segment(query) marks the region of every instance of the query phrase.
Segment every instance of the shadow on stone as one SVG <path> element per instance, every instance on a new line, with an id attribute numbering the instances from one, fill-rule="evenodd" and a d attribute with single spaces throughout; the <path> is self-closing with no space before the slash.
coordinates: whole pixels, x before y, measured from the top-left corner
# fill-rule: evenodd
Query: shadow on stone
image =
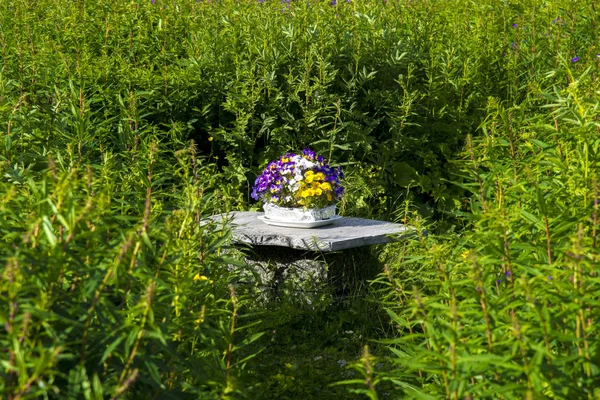
<path id="1" fill-rule="evenodd" d="M 381 270 L 381 266 L 375 254 L 377 246 L 349 249 L 342 252 L 330 252 L 326 253 L 293 249 L 277 246 L 258 246 L 248 250 L 246 260 L 248 264 L 260 279 L 259 285 L 265 300 L 270 301 L 284 299 L 300 304 L 314 304 L 319 301 L 344 298 L 359 291 L 370 279 L 374 279 Z"/>

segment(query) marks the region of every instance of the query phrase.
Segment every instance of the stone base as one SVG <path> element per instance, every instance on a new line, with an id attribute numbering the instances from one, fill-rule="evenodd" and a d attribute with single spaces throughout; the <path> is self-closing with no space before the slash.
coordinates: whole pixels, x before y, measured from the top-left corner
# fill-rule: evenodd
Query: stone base
<path id="1" fill-rule="evenodd" d="M 234 212 L 226 214 L 215 215 L 213 219 L 231 224 L 233 241 L 241 247 L 246 246 L 246 262 L 250 266 L 241 277 L 241 283 L 257 285 L 266 300 L 281 299 L 292 300 L 311 305 L 323 298 L 342 298 L 359 293 L 359 289 L 375 278 L 382 269 L 375 254 L 380 254 L 379 247 L 387 243 L 404 240 L 416 234 L 414 229 L 400 224 L 359 218 L 345 217 L 335 220 L 332 224 L 314 229 L 301 229 L 268 225 L 258 219 L 264 213 L 254 212 Z"/>
<path id="2" fill-rule="evenodd" d="M 255 275 L 248 279 L 256 279 L 265 299 L 269 301 L 281 299 L 310 305 L 328 299 L 343 297 L 356 293 L 360 286 L 366 284 L 368 279 L 374 279 L 381 269 L 373 248 L 352 249 L 337 253 L 320 253 L 275 246 L 260 246 L 248 250 L 246 260 Z"/>

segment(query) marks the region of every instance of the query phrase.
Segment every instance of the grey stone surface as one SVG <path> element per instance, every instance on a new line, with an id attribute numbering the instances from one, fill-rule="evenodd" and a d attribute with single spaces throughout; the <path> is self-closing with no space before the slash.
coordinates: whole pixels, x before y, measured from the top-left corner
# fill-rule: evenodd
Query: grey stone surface
<path id="1" fill-rule="evenodd" d="M 229 219 L 232 223 L 234 240 L 254 246 L 279 246 L 302 250 L 326 252 L 338 251 L 363 246 L 387 243 L 396 241 L 412 232 L 403 225 L 395 223 L 350 217 L 344 217 L 335 221 L 330 225 L 309 229 L 280 227 L 268 225 L 256 218 L 264 214 L 260 212 L 233 212 L 219 217 Z"/>

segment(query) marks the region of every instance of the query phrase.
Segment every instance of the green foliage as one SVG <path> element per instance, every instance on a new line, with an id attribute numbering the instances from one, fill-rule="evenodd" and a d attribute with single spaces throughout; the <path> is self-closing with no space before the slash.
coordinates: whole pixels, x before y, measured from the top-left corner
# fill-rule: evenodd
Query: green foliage
<path id="1" fill-rule="evenodd" d="M 508 46 L 500 36 L 498 24 L 489 24 L 488 4 L 450 7 L 441 2 L 419 3 L 339 2 L 334 6 L 328 1 L 282 3 L 275 1 L 178 1 L 86 2 L 13 0 L 2 3 L 2 90 L 10 109 L 21 100 L 50 112 L 48 119 L 62 107 L 77 106 L 82 99 L 90 103 L 82 121 L 79 131 L 66 132 L 59 125 L 58 136 L 47 144 L 73 137 L 82 153 L 100 147 L 117 151 L 136 147 L 137 132 L 147 126 L 172 128 L 168 141 L 191 137 L 198 143 L 200 154 L 210 155 L 224 173 L 220 187 L 227 199 L 237 207 L 249 203 L 251 183 L 267 162 L 289 150 L 310 146 L 345 168 L 352 188 L 347 206 L 350 213 L 389 217 L 396 201 L 407 196 L 422 205 L 422 213 L 459 208 L 464 190 L 447 184 L 452 172 L 451 162 L 468 133 L 474 133 L 489 95 L 506 98 L 514 79 L 502 53 Z M 86 123 L 93 125 L 91 138 L 78 137 Z"/>
<path id="2" fill-rule="evenodd" d="M 102 153 L 95 159 L 55 147 L 45 158 L 32 152 L 43 150 L 36 144 L 30 144 L 21 156 L 47 166 L 37 171 L 8 164 L 5 170 L 7 179 L 0 184 L 4 194 L 0 207 L 2 240 L 0 246 L 2 269 L 0 283 L 0 338 L 1 348 L 0 394 L 11 399 L 38 398 L 115 398 L 129 392 L 134 398 L 148 398 L 167 394 L 178 397 L 211 398 L 237 392 L 239 388 L 235 381 L 243 371 L 245 346 L 260 336 L 236 339 L 240 309 L 245 309 L 247 295 L 240 296 L 227 282 L 233 278 L 225 266 L 233 263 L 225 255 L 229 232 L 216 224 L 200 225 L 200 221 L 216 209 L 211 193 L 204 192 L 202 175 L 208 174 L 208 167 L 199 167 L 194 147 L 183 148 L 175 153 L 156 143 L 160 135 L 153 135 L 151 141 L 141 139 L 136 152 Z"/>
<path id="3" fill-rule="evenodd" d="M 599 398 L 600 358 L 597 326 L 600 285 L 598 278 L 598 168 L 600 164 L 600 123 L 600 99 L 593 66 L 584 70 L 563 61 L 558 70 L 547 73 L 549 78 L 565 73 L 568 85 L 556 86 L 552 93 L 539 93 L 510 108 L 490 98 L 487 118 L 481 125 L 482 136 L 467 142 L 465 153 L 460 165 L 463 172 L 463 186 L 472 192 L 471 213 L 465 215 L 470 229 L 459 235 L 430 236 L 404 247 L 390 257 L 390 265 L 379 280 L 387 286 L 388 312 L 398 331 L 397 338 L 387 340 L 396 365 L 392 373 L 380 378 L 392 380 L 404 394 L 410 398 L 561 398 Z"/>
<path id="4" fill-rule="evenodd" d="M 336 380 L 349 386 L 355 396 L 437 398 L 598 398 L 597 267 L 599 112 L 597 9 L 595 1 L 338 1 L 123 1 L 9 0 L 0 2 L 0 384 L 0 395 L 9 398 L 281 398 L 350 396 L 344 386 L 328 386 Z M 339 208 L 347 215 L 396 219 L 418 226 L 435 221 L 430 233 L 385 249 L 386 269 L 375 284 L 392 326 L 360 292 L 351 306 L 301 310 L 280 303 L 264 314 L 247 274 L 239 278 L 243 256 L 229 245 L 228 228 L 200 222 L 216 212 L 257 207 L 249 198 L 252 182 L 267 162 L 288 151 L 309 146 L 345 169 L 348 194 Z M 350 372 L 337 364 L 354 356 Z M 391 349 L 391 357 L 381 356 L 382 343 Z M 367 335 L 381 342 L 365 347 Z"/>

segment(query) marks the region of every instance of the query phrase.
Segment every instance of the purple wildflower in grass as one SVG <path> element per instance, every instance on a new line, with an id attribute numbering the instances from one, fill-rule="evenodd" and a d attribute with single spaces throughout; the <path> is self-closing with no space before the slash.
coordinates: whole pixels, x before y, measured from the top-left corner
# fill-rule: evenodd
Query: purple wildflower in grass
<path id="1" fill-rule="evenodd" d="M 510 44 L 510 47 L 514 49 L 516 49 L 517 45 L 516 42 L 514 42 Z"/>
<path id="2" fill-rule="evenodd" d="M 337 4 L 337 0 L 332 0 L 331 3 L 332 6 L 335 6 Z"/>
<path id="3" fill-rule="evenodd" d="M 551 275 L 550 274 L 547 278 L 549 279 L 547 280 L 553 280 L 553 276 Z"/>
<path id="4" fill-rule="evenodd" d="M 597 56 L 596 57 L 600 58 L 600 53 L 595 55 Z"/>
<path id="5" fill-rule="evenodd" d="M 559 20 L 561 18 L 558 17 L 553 20 L 552 21 L 553 24 L 556 24 Z"/>
<path id="6" fill-rule="evenodd" d="M 510 277 L 511 273 L 510 271 L 506 271 L 505 274 L 506 278 Z"/>
<path id="7" fill-rule="evenodd" d="M 579 61 L 579 57 L 576 56 L 572 58 L 571 61 L 573 63 L 574 63 Z"/>
<path id="8" fill-rule="evenodd" d="M 264 0 L 256 0 L 260 3 L 264 3 Z"/>
<path id="9" fill-rule="evenodd" d="M 155 4 L 156 0 L 152 0 L 151 3 L 151 4 Z"/>
<path id="10" fill-rule="evenodd" d="M 515 24 L 514 22 L 512 25 L 512 28 L 516 28 L 517 26 L 516 22 Z"/>

